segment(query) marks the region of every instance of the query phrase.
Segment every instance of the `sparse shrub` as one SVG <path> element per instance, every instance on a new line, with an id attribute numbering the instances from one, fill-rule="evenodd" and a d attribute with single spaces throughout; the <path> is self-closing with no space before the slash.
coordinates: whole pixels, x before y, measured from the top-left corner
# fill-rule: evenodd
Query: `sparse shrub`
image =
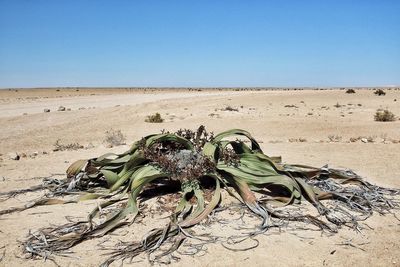
<path id="1" fill-rule="evenodd" d="M 334 107 L 339 108 L 343 106 L 341 105 L 337 102 L 334 106 Z"/>
<path id="2" fill-rule="evenodd" d="M 347 89 L 346 92 L 348 94 L 352 94 L 356 93 L 354 89 L 350 88 L 351 89 Z"/>
<path id="3" fill-rule="evenodd" d="M 329 135 L 328 138 L 330 142 L 340 142 L 342 140 L 342 136 L 336 135 Z"/>
<path id="4" fill-rule="evenodd" d="M 375 138 L 374 136 L 369 136 L 366 138 L 368 143 L 373 143 Z"/>
<path id="5" fill-rule="evenodd" d="M 220 115 L 216 113 L 211 113 L 207 115 L 211 117 L 213 118 L 216 117 L 216 118 L 220 118 Z"/>
<path id="6" fill-rule="evenodd" d="M 298 106 L 291 104 L 292 105 L 288 105 L 290 104 L 283 106 L 286 108 L 298 108 Z"/>
<path id="7" fill-rule="evenodd" d="M 62 144 L 60 139 L 58 139 L 53 146 L 54 146 L 53 151 L 59 151 L 70 150 L 74 150 L 83 149 L 84 147 L 84 146 L 78 143 Z"/>
<path id="8" fill-rule="evenodd" d="M 287 140 L 291 143 L 296 142 L 307 142 L 307 139 L 301 137 L 299 138 L 291 138 Z"/>
<path id="9" fill-rule="evenodd" d="M 387 110 L 378 109 L 375 114 L 374 117 L 375 121 L 388 122 L 397 120 L 394 114 L 390 111 L 386 109 Z"/>
<path id="10" fill-rule="evenodd" d="M 161 117 L 160 113 L 156 113 L 152 115 L 148 115 L 146 119 L 145 118 L 145 122 L 154 123 L 161 123 L 165 120 Z"/>
<path id="11" fill-rule="evenodd" d="M 360 140 L 362 138 L 360 137 L 351 137 L 350 140 L 350 142 L 356 142 Z"/>
<path id="12" fill-rule="evenodd" d="M 236 108 L 230 107 L 232 106 L 228 106 L 223 109 L 221 110 L 224 111 L 233 111 L 237 112 L 240 111 Z"/>
<path id="13" fill-rule="evenodd" d="M 383 96 L 387 94 L 381 89 L 378 89 L 374 91 L 374 94 L 379 96 Z"/>
<path id="14" fill-rule="evenodd" d="M 112 147 L 122 145 L 124 145 L 126 140 L 125 136 L 122 134 L 121 130 L 116 130 L 110 129 L 112 130 L 106 131 L 105 136 L 105 140 L 104 138 L 103 143 L 107 145 L 108 147 Z"/>

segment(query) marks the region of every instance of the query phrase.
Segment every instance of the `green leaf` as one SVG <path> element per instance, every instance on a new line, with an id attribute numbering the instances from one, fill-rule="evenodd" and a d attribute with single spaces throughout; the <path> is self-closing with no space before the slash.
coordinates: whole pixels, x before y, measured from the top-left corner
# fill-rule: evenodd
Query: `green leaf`
<path id="1" fill-rule="evenodd" d="M 102 169 L 102 170 L 99 171 L 105 176 L 109 188 L 113 186 L 120 178 L 117 174 L 111 171 Z"/>
<path id="2" fill-rule="evenodd" d="M 221 198 L 220 187 L 220 183 L 218 179 L 215 179 L 216 183 L 216 188 L 214 192 L 213 196 L 209 204 L 208 204 L 206 208 L 204 208 L 204 203 L 201 204 L 202 208 L 197 211 L 202 211 L 198 213 L 195 216 L 189 217 L 178 225 L 182 226 L 180 227 L 189 227 L 199 223 L 200 222 L 206 218 L 215 208 L 219 203 Z"/>
<path id="3" fill-rule="evenodd" d="M 152 136 L 146 140 L 146 147 L 151 147 L 153 144 L 161 142 L 171 141 L 176 142 L 183 145 L 186 149 L 193 150 L 193 144 L 188 140 L 182 137 L 178 136 L 174 134 L 168 134 L 170 133 L 166 134 L 160 134 Z"/>
<path id="4" fill-rule="evenodd" d="M 217 146 L 209 142 L 207 142 L 204 146 L 202 151 L 204 155 L 209 157 L 210 158 L 215 161 L 217 160 L 216 158 L 216 154 Z"/>
<path id="5" fill-rule="evenodd" d="M 252 146 L 252 150 L 256 150 L 261 152 L 261 150 L 260 146 L 256 140 L 252 137 L 250 133 L 244 130 L 238 129 L 233 129 L 221 133 L 215 136 L 213 140 L 213 143 L 217 143 L 224 139 L 224 138 L 236 136 L 236 135 L 243 136 L 247 137 L 251 142 Z"/>

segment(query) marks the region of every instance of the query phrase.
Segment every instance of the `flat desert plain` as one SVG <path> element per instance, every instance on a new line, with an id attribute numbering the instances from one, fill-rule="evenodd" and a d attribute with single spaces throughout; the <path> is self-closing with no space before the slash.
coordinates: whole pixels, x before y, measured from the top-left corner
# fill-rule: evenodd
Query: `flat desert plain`
<path id="1" fill-rule="evenodd" d="M 387 109 L 400 117 L 400 90 L 386 90 L 386 96 L 375 96 L 372 90 L 356 90 L 356 94 L 348 94 L 343 90 L 290 90 L 249 91 L 209 90 L 196 91 L 182 90 L 41 89 L 21 90 L 0 90 L 0 193 L 41 184 L 43 177 L 65 178 L 65 169 L 75 160 L 96 157 L 107 152 L 122 152 L 128 149 L 129 144 L 151 133 L 157 133 L 164 129 L 174 132 L 181 128 L 197 129 L 201 124 L 214 133 L 233 128 L 247 129 L 260 143 L 265 154 L 272 156 L 281 155 L 284 162 L 310 165 L 320 167 L 326 164 L 338 168 L 350 168 L 374 184 L 389 187 L 400 188 L 400 121 L 386 122 L 373 121 L 377 109 Z M 255 249 L 236 252 L 225 248 L 220 244 L 209 244 L 196 256 L 176 254 L 181 260 L 171 262 L 175 266 L 400 266 L 400 212 L 394 211 L 384 216 L 376 214 L 362 223 L 361 233 L 344 227 L 335 235 L 313 231 L 289 229 L 273 230 L 257 237 L 259 244 Z M 66 216 L 83 219 L 98 204 L 94 200 L 72 204 L 43 206 L 0 216 L 0 266 L 55 266 L 52 261 L 40 259 L 32 260 L 24 253 L 20 242 L 26 238 L 29 232 L 48 226 L 67 223 Z M 86 241 L 72 248 L 70 254 L 54 257 L 60 266 L 99 266 L 107 257 L 100 244 L 107 243 L 111 246 L 121 240 L 128 241 L 139 240 L 149 229 L 164 225 L 166 219 L 149 212 L 141 215 L 141 220 L 128 227 L 116 230 L 112 235 Z M 40 196 L 43 192 L 20 194 L 0 203 L 0 210 L 23 205 Z M 126 136 L 127 144 L 110 148 L 104 143 L 105 132 L 112 129 L 119 130 Z M 234 230 L 235 224 L 214 224 L 209 230 L 222 235 Z M 53 151 L 57 139 L 62 144 L 80 143 L 81 147 L 75 150 Z M 145 255 L 141 255 L 125 266 L 150 266 Z M 166 120 L 162 123 L 145 123 L 146 117 L 157 112 Z M 199 225 L 196 230 L 208 232 L 208 227 Z M 233 213 L 227 217 L 239 217 L 241 212 Z M 20 156 L 20 160 L 12 160 L 16 153 Z M 66 111 L 56 111 L 60 106 L 64 106 Z M 228 201 L 228 194 L 222 204 Z M 46 114 L 43 109 L 51 109 Z"/>

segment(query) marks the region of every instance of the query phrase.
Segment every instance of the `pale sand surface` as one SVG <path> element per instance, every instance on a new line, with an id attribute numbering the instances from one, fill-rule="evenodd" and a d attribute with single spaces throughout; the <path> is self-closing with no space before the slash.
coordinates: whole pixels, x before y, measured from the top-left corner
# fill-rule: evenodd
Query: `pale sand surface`
<path id="1" fill-rule="evenodd" d="M 128 145 L 107 149 L 102 143 L 106 131 L 112 128 L 121 130 L 126 136 L 129 144 L 143 136 L 165 129 L 175 131 L 181 128 L 195 129 L 203 123 L 209 131 L 218 132 L 232 128 L 242 128 L 251 132 L 256 139 L 260 141 L 264 152 L 269 155 L 281 155 L 285 162 L 320 166 L 327 164 L 333 167 L 348 167 L 365 176 L 370 182 L 385 186 L 400 188 L 400 121 L 384 123 L 373 121 L 373 115 L 378 108 L 386 108 L 400 116 L 400 91 L 391 90 L 383 97 L 374 96 L 372 91 L 359 91 L 355 94 L 346 94 L 340 90 L 324 91 L 299 91 L 221 92 L 213 91 L 199 92 L 177 91 L 160 92 L 128 91 L 78 91 L 32 90 L 13 92 L 0 90 L 0 174 L 1 192 L 40 184 L 40 177 L 63 173 L 70 163 L 78 159 L 95 157 L 110 151 L 121 152 L 127 149 Z M 364 229 L 361 234 L 349 229 L 341 229 L 338 234 L 331 236 L 311 231 L 281 232 L 272 231 L 268 234 L 256 237 L 260 243 L 257 248 L 243 252 L 234 252 L 223 248 L 220 244 L 208 245 L 208 249 L 204 256 L 180 256 L 180 261 L 172 264 L 176 266 L 285 266 L 400 266 L 400 223 L 393 215 L 381 216 L 376 214 L 365 222 L 373 229 Z M 85 217 L 88 211 L 96 206 L 95 201 L 57 206 L 39 207 L 18 213 L 2 216 L 0 220 L 0 248 L 5 246 L 5 255 L 0 264 L 4 266 L 55 266 L 52 262 L 25 260 L 18 241 L 24 239 L 29 230 L 66 222 L 65 215 Z M 101 238 L 84 242 L 72 249 L 72 258 L 56 257 L 57 262 L 62 266 L 98 266 L 106 257 L 97 245 L 107 238 Z M 115 232 L 114 240 L 138 240 L 148 229 L 163 225 L 167 221 L 146 216 L 143 222 Z M 85 146 L 92 142 L 94 148 L 72 151 L 52 152 L 53 146 L 58 139 L 65 144 L 77 142 Z M 21 205 L 41 194 L 30 193 L 0 203 L 0 209 Z M 146 116 L 159 111 L 166 120 L 163 124 L 144 123 Z M 214 225 L 211 232 L 227 234 L 231 233 L 233 225 L 227 226 Z M 369 136 L 376 141 L 372 143 L 349 142 L 350 137 Z M 26 153 L 28 157 L 15 161 L 8 158 L 9 152 Z M 349 238 L 359 248 L 338 245 Z M 240 110 L 237 112 L 219 110 L 229 105 Z M 329 142 L 330 135 L 341 136 L 340 142 Z M 145 266 L 149 263 L 144 260 L 126 266 Z M 62 112 L 55 111 L 61 105 L 73 110 Z M 291 142 L 287 140 L 304 138 L 307 142 Z M 51 113 L 43 113 L 43 108 L 51 108 Z M 35 152 L 40 154 L 33 158 L 28 156 Z M 283 107 L 291 104 L 298 107 Z M 338 102 L 342 107 L 334 107 Z"/>

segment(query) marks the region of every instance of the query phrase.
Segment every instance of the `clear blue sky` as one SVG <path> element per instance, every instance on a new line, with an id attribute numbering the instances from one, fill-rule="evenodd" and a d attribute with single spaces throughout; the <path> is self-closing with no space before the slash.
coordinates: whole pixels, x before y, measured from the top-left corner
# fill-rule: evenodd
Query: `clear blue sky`
<path id="1" fill-rule="evenodd" d="M 338 0 L 294 1 L 252 1 L 248 0 L 204 1 L 145 0 L 141 1 L 37 0 L 0 0 L 0 87 L 81 86 L 357 86 L 400 85 L 400 1 L 376 0 L 342 1 Z"/>

